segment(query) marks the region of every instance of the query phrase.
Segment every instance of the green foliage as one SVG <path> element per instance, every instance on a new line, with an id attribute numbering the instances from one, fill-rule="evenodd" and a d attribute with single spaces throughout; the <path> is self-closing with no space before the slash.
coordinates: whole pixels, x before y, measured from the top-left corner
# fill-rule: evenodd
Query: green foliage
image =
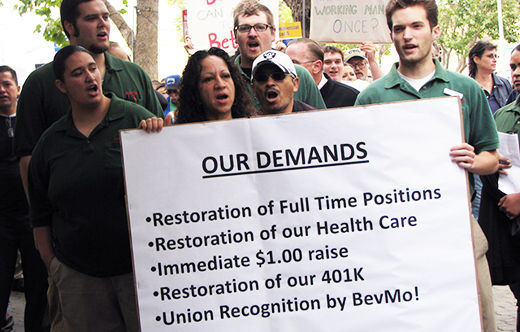
<path id="1" fill-rule="evenodd" d="M 441 0 L 439 4 L 439 24 L 441 28 L 441 37 L 438 42 L 445 54 L 456 53 L 463 62 L 459 63 L 458 70 L 460 71 L 465 67 L 465 63 L 462 59 L 466 58 L 470 49 L 476 41 L 485 38 L 497 40 L 499 38 L 498 23 L 497 0 Z M 501 0 L 503 17 L 504 33 L 505 39 L 509 42 L 517 41 L 519 36 L 520 26 L 517 15 L 520 11 L 520 4 L 518 0 Z M 445 59 L 446 66 L 448 59 Z"/>
<path id="2" fill-rule="evenodd" d="M 22 15 L 28 12 L 33 12 L 42 17 L 44 21 L 44 25 L 38 23 L 35 27 L 35 32 L 42 33 L 43 37 L 48 41 L 55 42 L 60 47 L 68 46 L 68 41 L 62 28 L 60 19 L 59 8 L 62 0 L 18 0 L 18 4 L 15 5 L 15 9 L 17 9 L 20 15 Z M 128 0 L 123 0 L 123 4 L 126 8 L 128 4 Z M 124 8 L 119 11 L 122 13 L 127 13 Z"/>
<path id="3" fill-rule="evenodd" d="M 291 10 L 283 0 L 279 0 L 279 22 L 282 23 L 290 23 L 294 22 Z"/>
<path id="4" fill-rule="evenodd" d="M 177 33 L 176 37 L 179 42 L 184 43 L 183 32 L 182 10 L 186 9 L 186 5 L 185 0 L 168 0 L 168 5 L 171 6 L 176 6 L 179 10 L 178 15 L 177 15 L 173 18 L 167 18 L 167 19 L 171 20 L 174 25 L 175 25 L 175 29 Z"/>

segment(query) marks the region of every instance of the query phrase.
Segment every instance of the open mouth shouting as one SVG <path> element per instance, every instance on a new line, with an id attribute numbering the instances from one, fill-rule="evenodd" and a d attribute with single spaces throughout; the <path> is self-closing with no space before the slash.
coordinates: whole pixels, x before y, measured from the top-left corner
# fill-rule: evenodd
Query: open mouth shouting
<path id="1" fill-rule="evenodd" d="M 99 87 L 98 86 L 96 83 L 92 83 L 87 86 L 87 90 L 89 94 L 89 95 L 93 96 L 97 96 L 98 94 Z"/>
<path id="2" fill-rule="evenodd" d="M 223 104 L 224 104 L 228 103 L 230 99 L 228 94 L 224 92 L 223 92 L 216 94 L 216 99 L 218 103 Z"/>
<path id="3" fill-rule="evenodd" d="M 249 50 L 253 52 L 259 50 L 260 45 L 258 41 L 259 40 L 254 39 L 253 40 L 249 40 L 247 44 Z"/>
<path id="4" fill-rule="evenodd" d="M 413 53 L 417 48 L 417 45 L 413 44 L 406 44 L 402 47 L 404 52 L 404 53 L 409 54 Z"/>
<path id="5" fill-rule="evenodd" d="M 275 88 L 270 88 L 265 91 L 265 100 L 269 103 L 275 103 L 278 99 L 280 92 Z"/>
<path id="6" fill-rule="evenodd" d="M 108 33 L 105 31 L 100 31 L 102 32 L 98 32 L 97 35 L 96 35 L 98 39 L 107 40 L 108 38 Z"/>

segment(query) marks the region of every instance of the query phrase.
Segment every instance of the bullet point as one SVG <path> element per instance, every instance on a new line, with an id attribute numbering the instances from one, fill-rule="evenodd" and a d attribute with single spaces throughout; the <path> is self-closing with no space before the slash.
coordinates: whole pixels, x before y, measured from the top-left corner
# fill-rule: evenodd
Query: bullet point
<path id="1" fill-rule="evenodd" d="M 155 272 L 156 271 L 156 267 L 154 266 L 152 266 L 151 269 L 152 272 Z"/>
<path id="2" fill-rule="evenodd" d="M 151 220 L 150 216 L 149 218 L 148 216 L 146 219 L 146 222 L 150 222 Z"/>
<path id="3" fill-rule="evenodd" d="M 152 294 L 155 296 L 158 296 L 159 294 L 160 293 L 156 291 Z"/>
<path id="4" fill-rule="evenodd" d="M 161 319 L 161 317 L 160 316 L 156 316 L 156 321 L 160 321 Z"/>
<path id="5" fill-rule="evenodd" d="M 153 242 L 149 242 L 148 246 L 149 244 L 149 247 L 153 247 L 154 243 L 153 245 Z"/>

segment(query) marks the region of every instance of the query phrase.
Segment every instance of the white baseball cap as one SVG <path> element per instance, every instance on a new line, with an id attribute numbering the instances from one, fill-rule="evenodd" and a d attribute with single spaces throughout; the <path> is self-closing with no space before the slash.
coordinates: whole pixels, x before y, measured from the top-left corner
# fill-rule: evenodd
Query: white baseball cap
<path id="1" fill-rule="evenodd" d="M 280 68 L 284 73 L 289 74 L 294 78 L 298 77 L 297 76 L 296 70 L 292 61 L 289 56 L 282 52 L 274 50 L 268 50 L 256 58 L 253 63 L 251 79 L 252 81 L 258 68 L 266 64 L 273 64 Z"/>
<path id="2" fill-rule="evenodd" d="M 367 60 L 367 59 L 364 54 L 360 49 L 350 49 L 352 50 L 348 50 L 345 55 L 345 63 L 352 59 L 352 58 L 357 57 Z"/>

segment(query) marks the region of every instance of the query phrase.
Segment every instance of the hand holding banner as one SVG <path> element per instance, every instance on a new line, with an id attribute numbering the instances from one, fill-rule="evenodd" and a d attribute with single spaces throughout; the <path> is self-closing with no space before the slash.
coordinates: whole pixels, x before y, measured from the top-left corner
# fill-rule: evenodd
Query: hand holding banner
<path id="1" fill-rule="evenodd" d="M 142 331 L 346 331 L 481 331 L 470 225 L 467 179 L 464 171 L 449 160 L 449 149 L 462 141 L 460 103 L 454 96 L 433 99 L 267 117 L 182 125 L 166 128 L 160 134 L 148 135 L 136 130 L 121 132 L 136 282 Z"/>

